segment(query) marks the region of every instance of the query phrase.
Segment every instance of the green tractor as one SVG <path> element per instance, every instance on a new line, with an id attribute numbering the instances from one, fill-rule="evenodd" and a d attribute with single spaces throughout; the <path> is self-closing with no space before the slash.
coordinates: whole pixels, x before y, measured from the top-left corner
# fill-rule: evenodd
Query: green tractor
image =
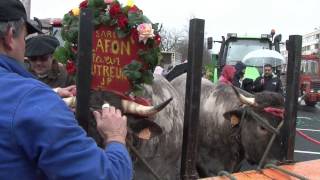
<path id="1" fill-rule="evenodd" d="M 220 49 L 216 63 L 214 57 L 212 63 L 214 67 L 213 73 L 214 75 L 213 79 L 216 80 L 219 76 L 222 69 L 224 65 L 235 65 L 239 61 L 240 61 L 250 52 L 261 49 L 266 49 L 280 51 L 281 34 L 274 37 L 276 31 L 272 30 L 270 34 L 263 34 L 259 37 L 255 37 L 239 36 L 235 33 L 228 33 L 226 38 L 222 35 L 222 41 L 213 41 L 211 37 L 208 38 L 208 49 L 212 49 L 212 44 L 213 42 L 217 43 L 221 43 Z M 246 69 L 245 78 L 256 79 L 260 74 L 262 70 L 257 67 L 252 67 L 248 66 Z"/>

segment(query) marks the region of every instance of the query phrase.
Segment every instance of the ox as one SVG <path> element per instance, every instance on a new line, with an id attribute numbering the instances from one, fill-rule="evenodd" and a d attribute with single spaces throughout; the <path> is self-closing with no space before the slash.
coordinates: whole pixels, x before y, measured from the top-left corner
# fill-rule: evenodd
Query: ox
<path id="1" fill-rule="evenodd" d="M 270 92 L 264 92 L 255 94 L 255 98 L 247 98 L 235 90 L 232 86 L 226 85 L 215 85 L 206 79 L 202 79 L 201 90 L 199 120 L 200 118 L 197 165 L 197 169 L 200 177 L 204 177 L 217 175 L 219 171 L 224 170 L 230 172 L 237 172 L 240 168 L 240 162 L 244 159 L 253 164 L 257 164 L 261 158 L 273 133 L 269 132 L 270 127 L 277 127 L 283 119 L 282 114 L 273 112 L 283 112 L 282 108 L 285 103 L 281 95 Z M 272 160 L 281 160 L 284 156 L 284 152 L 282 146 L 281 138 L 277 136 L 272 146 L 265 162 Z M 181 95 L 185 96 L 186 78 L 185 74 L 174 79 L 171 83 Z M 265 119 L 265 124 L 256 119 Z"/>
<path id="2" fill-rule="evenodd" d="M 179 179 L 180 159 L 181 153 L 183 126 L 183 109 L 181 105 L 182 99 L 168 81 L 163 77 L 159 75 L 155 75 L 154 80 L 152 85 L 145 85 L 145 90 L 142 97 L 150 99 L 152 104 L 157 106 L 153 107 L 145 106 L 131 102 L 107 92 L 93 92 L 90 99 L 90 103 L 91 107 L 100 108 L 102 104 L 106 102 L 122 110 L 126 115 L 128 119 L 128 139 L 131 139 L 126 143 L 130 143 L 134 147 L 161 179 Z M 134 179 L 154 179 L 153 175 L 143 162 L 135 156 L 131 151 L 134 167 Z M 92 119 L 93 124 L 89 132 L 99 143 L 99 137 Z"/>

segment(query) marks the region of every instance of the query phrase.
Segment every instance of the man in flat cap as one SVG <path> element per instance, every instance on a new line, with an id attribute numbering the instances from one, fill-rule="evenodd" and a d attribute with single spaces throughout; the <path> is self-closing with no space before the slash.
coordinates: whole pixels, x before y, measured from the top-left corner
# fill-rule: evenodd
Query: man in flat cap
<path id="1" fill-rule="evenodd" d="M 55 50 L 59 45 L 59 41 L 53 36 L 49 35 L 38 35 L 27 39 L 26 44 L 26 56 L 29 63 L 29 71 L 35 75 L 40 80 L 48 85 L 53 88 L 62 87 L 66 87 L 71 85 L 75 83 L 72 77 L 68 75 L 64 65 L 58 62 L 57 60 L 53 59 L 53 54 Z"/>
<path id="2" fill-rule="evenodd" d="M 73 114 L 59 96 L 47 85 L 38 80 L 23 67 L 25 51 L 25 37 L 30 33 L 37 32 L 36 28 L 27 21 L 25 9 L 19 0 L 0 0 L 0 105 L 0 179 L 22 180 L 47 179 L 68 179 L 87 180 L 89 179 L 128 180 L 132 179 L 132 164 L 131 159 L 125 146 L 125 140 L 127 132 L 127 120 L 125 116 L 122 116 L 121 112 L 113 107 L 106 106 L 99 112 L 95 110 L 94 115 L 97 122 L 97 127 L 106 144 L 104 149 L 99 148 L 92 138 L 87 137 L 86 133 L 78 124 Z"/>

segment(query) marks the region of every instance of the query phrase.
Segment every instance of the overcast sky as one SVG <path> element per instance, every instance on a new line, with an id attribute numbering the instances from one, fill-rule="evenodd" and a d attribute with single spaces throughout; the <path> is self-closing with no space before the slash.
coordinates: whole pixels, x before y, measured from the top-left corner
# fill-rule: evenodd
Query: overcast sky
<path id="1" fill-rule="evenodd" d="M 144 13 L 151 21 L 163 24 L 164 28 L 172 30 L 174 29 L 178 30 L 188 29 L 189 19 L 192 17 L 203 19 L 205 20 L 205 37 L 213 36 L 215 40 L 220 40 L 222 35 L 226 35 L 229 32 L 235 32 L 242 35 L 256 35 L 265 33 L 269 33 L 272 28 L 283 35 L 283 40 L 287 39 L 289 34 L 298 34 L 302 35 L 314 31 L 314 28 L 320 27 L 320 0 L 195 0 L 191 1 L 183 0 L 163 0 L 159 1 L 153 0 L 133 0 L 136 5 L 145 12 Z M 31 17 L 45 18 L 52 17 L 61 17 L 71 9 L 78 6 L 82 0 L 31 0 Z M 120 3 L 126 4 L 128 0 L 120 0 Z"/>

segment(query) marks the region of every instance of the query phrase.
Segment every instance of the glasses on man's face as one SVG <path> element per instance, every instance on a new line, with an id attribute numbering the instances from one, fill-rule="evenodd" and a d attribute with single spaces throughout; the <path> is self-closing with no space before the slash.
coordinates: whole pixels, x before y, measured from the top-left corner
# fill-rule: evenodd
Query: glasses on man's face
<path id="1" fill-rule="evenodd" d="M 37 61 L 44 62 L 48 61 L 51 57 L 51 55 L 45 55 L 41 56 L 34 56 L 27 58 L 30 60 L 28 61 L 35 62 Z"/>
<path id="2" fill-rule="evenodd" d="M 272 72 L 272 69 L 264 69 L 265 72 Z"/>

